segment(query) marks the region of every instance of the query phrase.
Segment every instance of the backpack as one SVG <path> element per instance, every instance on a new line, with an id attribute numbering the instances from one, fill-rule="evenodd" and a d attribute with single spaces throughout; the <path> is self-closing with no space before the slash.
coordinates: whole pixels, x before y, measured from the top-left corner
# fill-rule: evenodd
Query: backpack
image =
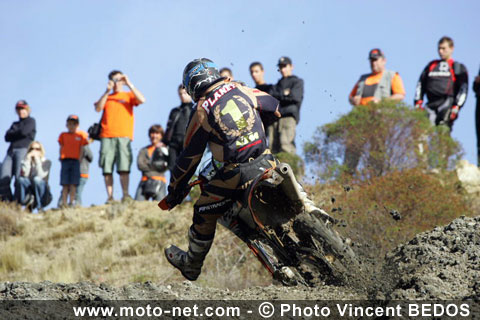
<path id="1" fill-rule="evenodd" d="M 155 198 L 156 194 L 160 191 L 161 183 L 161 181 L 157 180 L 149 179 L 145 181 L 143 187 L 143 194 L 147 199 L 150 198 Z"/>
<path id="2" fill-rule="evenodd" d="M 152 154 L 150 162 L 155 171 L 162 172 L 166 171 L 168 167 L 168 149 L 167 149 L 163 147 L 161 148 L 156 148 Z M 162 148 L 166 149 L 165 150 L 165 153 L 163 152 Z"/>
<path id="3" fill-rule="evenodd" d="M 89 135 L 89 139 L 90 138 L 94 140 L 100 140 L 101 128 L 101 120 L 103 117 L 103 113 L 102 115 L 99 122 L 97 123 L 95 123 L 89 127 L 87 131 Z"/>

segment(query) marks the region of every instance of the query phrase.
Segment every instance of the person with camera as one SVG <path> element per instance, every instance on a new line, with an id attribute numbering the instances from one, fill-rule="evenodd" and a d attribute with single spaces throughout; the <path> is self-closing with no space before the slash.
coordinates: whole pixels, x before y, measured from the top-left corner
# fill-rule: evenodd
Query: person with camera
<path id="1" fill-rule="evenodd" d="M 108 76 L 108 82 L 106 91 L 94 105 L 97 112 L 103 111 L 101 122 L 101 129 L 100 138 L 101 146 L 100 151 L 99 164 L 102 169 L 108 197 L 107 203 L 113 202 L 113 169 L 115 164 L 119 175 L 123 193 L 122 201 L 127 201 L 132 200 L 128 191 L 130 170 L 132 162 L 132 158 L 131 141 L 133 141 L 134 124 L 134 107 L 135 107 L 145 102 L 145 98 L 141 92 L 133 85 L 128 76 L 117 70 L 112 70 Z M 124 86 L 128 87 L 131 91 L 124 91 Z"/>
<path id="2" fill-rule="evenodd" d="M 49 173 L 51 165 L 51 161 L 45 158 L 45 151 L 43 145 L 37 141 L 33 141 L 28 148 L 28 150 L 24 159 L 21 164 L 21 174 L 18 179 L 17 187 L 15 193 L 15 197 L 18 203 L 25 206 L 31 213 L 34 209 L 38 209 L 38 212 L 42 212 L 44 207 L 45 207 L 51 202 L 52 198 L 48 184 Z"/>
<path id="3" fill-rule="evenodd" d="M 164 131 L 161 125 L 156 124 L 151 126 L 148 132 L 151 144 L 145 147 L 140 150 L 137 159 L 137 164 L 138 168 L 142 173 L 142 177 L 137 189 L 135 197 L 135 200 L 139 201 L 143 201 L 151 199 L 157 201 L 162 200 L 166 194 L 166 183 L 165 172 L 168 166 L 168 158 L 169 156 L 167 147 L 162 142 Z"/>
<path id="4" fill-rule="evenodd" d="M 27 148 L 34 139 L 36 134 L 36 123 L 34 118 L 30 117 L 31 110 L 29 104 L 24 100 L 19 100 L 15 106 L 15 110 L 19 118 L 19 120 L 12 123 L 11 127 L 6 132 L 5 137 L 5 141 L 10 143 L 6 156 L 0 168 L 0 201 L 9 201 L 13 200 L 12 192 L 10 186 L 13 175 L 15 178 L 15 183 L 17 186 L 17 181 L 20 175 L 21 163 L 27 152 Z"/>

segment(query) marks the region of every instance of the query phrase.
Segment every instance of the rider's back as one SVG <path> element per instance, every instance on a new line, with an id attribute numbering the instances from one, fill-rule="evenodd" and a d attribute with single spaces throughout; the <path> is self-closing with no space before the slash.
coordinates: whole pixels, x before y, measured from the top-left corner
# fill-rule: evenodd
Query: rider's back
<path id="1" fill-rule="evenodd" d="M 204 98 L 199 101 L 198 108 L 202 108 L 206 112 L 207 116 L 205 120 L 211 128 L 208 139 L 214 158 L 219 161 L 229 163 L 243 163 L 256 158 L 266 150 L 267 144 L 264 129 L 258 112 L 259 104 L 259 100 L 255 94 L 255 90 L 247 87 L 235 82 L 222 82 L 212 90 L 208 92 Z M 264 103 L 279 103 L 273 98 L 266 95 L 260 99 L 269 101 L 264 101 Z"/>

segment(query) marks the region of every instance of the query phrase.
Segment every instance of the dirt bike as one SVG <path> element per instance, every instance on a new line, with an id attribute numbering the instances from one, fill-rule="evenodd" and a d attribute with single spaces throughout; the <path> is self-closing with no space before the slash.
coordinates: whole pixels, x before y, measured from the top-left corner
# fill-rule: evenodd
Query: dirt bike
<path id="1" fill-rule="evenodd" d="M 256 178 L 245 193 L 244 201 L 237 201 L 233 207 L 220 218 L 218 222 L 239 237 L 246 244 L 261 263 L 271 274 L 273 279 L 285 285 L 294 285 L 301 284 L 309 286 L 314 286 L 323 282 L 329 284 L 339 284 L 344 283 L 348 275 L 358 271 L 359 265 L 349 242 L 342 238 L 334 228 L 335 220 L 325 213 L 319 212 L 310 213 L 306 212 L 304 202 L 305 194 L 297 182 L 289 165 L 281 162 L 276 168 L 268 169 Z M 213 160 L 208 166 L 201 171 L 198 179 L 190 183 L 185 193 L 185 197 L 196 184 L 201 188 L 212 178 L 217 170 Z M 158 204 L 164 211 L 169 209 L 165 199 Z"/>

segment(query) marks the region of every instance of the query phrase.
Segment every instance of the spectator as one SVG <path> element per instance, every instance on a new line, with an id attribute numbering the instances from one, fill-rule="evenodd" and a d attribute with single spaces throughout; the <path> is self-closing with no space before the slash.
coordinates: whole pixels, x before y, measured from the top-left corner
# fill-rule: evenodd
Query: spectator
<path id="1" fill-rule="evenodd" d="M 438 52 L 441 59 L 431 61 L 424 69 L 417 84 L 414 102 L 416 108 L 427 111 L 430 120 L 433 125 L 447 125 L 451 131 L 454 121 L 457 119 L 459 111 L 466 101 L 468 90 L 468 75 L 466 67 L 462 64 L 453 60 L 452 56 L 454 49 L 454 43 L 451 38 L 444 36 L 438 41 Z M 423 108 L 423 98 L 426 93 L 429 102 Z"/>
<path id="2" fill-rule="evenodd" d="M 271 84 L 266 84 L 265 80 L 264 79 L 264 70 L 263 65 L 259 62 L 255 62 L 251 63 L 249 68 L 251 77 L 255 83 L 255 88 L 267 93 L 270 93 L 272 86 Z"/>
<path id="3" fill-rule="evenodd" d="M 137 160 L 138 169 L 142 172 L 142 178 L 136 192 L 135 200 L 140 201 L 148 200 L 151 198 L 156 201 L 162 200 L 166 194 L 166 179 L 164 173 L 166 171 L 168 163 L 168 150 L 166 146 L 162 141 L 164 130 L 160 125 L 152 125 L 149 130 L 149 136 L 151 144 L 141 149 L 138 155 Z"/>
<path id="4" fill-rule="evenodd" d="M 83 151 L 82 156 L 80 159 L 80 177 L 79 184 L 76 189 L 75 199 L 75 203 L 78 207 L 82 205 L 82 195 L 84 187 L 89 177 L 89 166 L 93 159 L 93 154 L 89 146 L 89 145 L 93 140 L 88 138 L 88 133 L 81 130 L 77 130 L 77 133 L 83 136 L 87 140 L 88 144 L 83 146 Z M 62 191 L 60 189 L 60 195 L 57 206 L 60 208 L 63 206 Z"/>
<path id="5" fill-rule="evenodd" d="M 387 98 L 402 101 L 405 96 L 405 92 L 402 80 L 397 72 L 386 69 L 386 59 L 384 54 L 379 48 L 370 50 L 368 57 L 370 63 L 371 73 L 362 75 L 353 88 L 349 96 L 349 102 L 354 106 L 367 105 L 371 102 L 377 103 L 382 99 Z M 355 141 L 356 145 L 350 144 L 346 145 L 344 162 L 349 173 L 353 174 L 357 167 L 361 156 L 362 150 L 367 142 L 359 144 L 359 141 Z M 375 161 L 370 156 L 369 164 L 378 174 L 383 170 L 382 163 Z M 379 148 L 376 141 L 369 141 L 370 149 Z"/>
<path id="6" fill-rule="evenodd" d="M 272 138 L 272 143 L 270 147 L 273 153 L 283 152 L 287 152 L 292 154 L 296 154 L 295 139 L 295 134 L 296 126 L 300 119 L 300 109 L 303 98 L 304 90 L 304 84 L 303 80 L 292 74 L 294 67 L 289 57 L 281 57 L 278 63 L 279 71 L 282 77 L 273 88 L 272 95 L 280 101 L 280 108 L 281 118 L 273 124 L 273 130 L 269 134 Z"/>
<path id="7" fill-rule="evenodd" d="M 477 145 L 477 166 L 479 166 L 480 168 L 480 69 L 478 75 L 475 79 L 473 85 L 473 89 L 476 95 L 477 100 L 476 101 L 476 110 L 475 114 L 476 122 Z"/>
<path id="8" fill-rule="evenodd" d="M 221 78 L 222 77 L 228 78 L 231 80 L 229 81 L 234 81 L 234 79 L 232 71 L 230 68 L 225 67 L 219 70 Z"/>
<path id="9" fill-rule="evenodd" d="M 14 122 L 5 134 L 5 141 L 10 143 L 6 156 L 1 166 L 0 175 L 0 201 L 9 201 L 13 200 L 12 192 L 10 187 L 12 176 L 15 176 L 15 182 L 16 186 L 20 175 L 21 163 L 27 152 L 27 148 L 34 139 L 36 134 L 36 126 L 35 119 L 30 116 L 31 110 L 28 104 L 25 100 L 19 100 L 14 107 L 20 120 Z"/>
<path id="10" fill-rule="evenodd" d="M 106 91 L 94 105 L 97 112 L 103 111 L 101 122 L 101 132 L 100 137 L 101 143 L 99 164 L 103 172 L 108 198 L 107 203 L 113 202 L 113 169 L 115 164 L 119 175 L 123 194 L 122 201 L 127 201 L 132 200 L 128 192 L 129 182 L 129 176 L 132 160 L 131 141 L 133 140 L 134 114 L 133 108 L 145 102 L 143 94 L 132 84 L 127 76 L 118 70 L 112 70 L 108 76 L 108 82 Z M 130 93 L 123 90 L 124 84 L 130 89 Z"/>
<path id="11" fill-rule="evenodd" d="M 59 137 L 58 141 L 60 145 L 61 176 L 62 194 L 62 207 L 66 207 L 68 198 L 69 197 L 68 205 L 72 207 L 75 206 L 76 189 L 80 181 L 80 160 L 83 156 L 84 150 L 84 146 L 88 144 L 88 142 L 85 137 L 78 132 L 79 120 L 78 116 L 74 115 L 70 115 L 67 119 L 66 126 L 69 132 L 62 132 Z"/>
<path id="12" fill-rule="evenodd" d="M 386 59 L 384 53 L 379 49 L 372 49 L 369 53 L 368 58 L 370 62 L 371 73 L 362 75 L 355 85 L 349 96 L 349 101 L 353 106 L 366 105 L 372 101 L 376 103 L 377 102 L 384 98 L 389 98 L 395 100 L 403 100 L 405 96 L 405 92 L 402 80 L 398 73 L 399 72 L 391 71 L 386 69 Z"/>
<path id="13" fill-rule="evenodd" d="M 163 138 L 164 143 L 168 146 L 169 159 L 168 162 L 170 171 L 172 170 L 175 164 L 177 156 L 183 151 L 183 145 L 187 124 L 188 124 L 193 105 L 192 99 L 188 94 L 182 84 L 178 88 L 178 94 L 182 105 L 171 110 L 167 124 L 166 133 Z"/>
<path id="14" fill-rule="evenodd" d="M 264 70 L 263 65 L 259 62 L 252 62 L 249 67 L 250 73 L 252 78 L 255 83 L 255 88 L 264 92 L 271 94 L 272 89 L 272 85 L 265 82 L 264 77 Z M 265 129 L 265 132 L 268 139 L 269 145 L 270 147 L 273 143 L 273 129 L 274 131 L 273 123 L 277 121 L 278 117 L 272 116 L 268 113 L 260 113 L 260 116 Z"/>
<path id="15" fill-rule="evenodd" d="M 49 173 L 51 166 L 51 161 L 45 158 L 45 151 L 43 145 L 37 141 L 33 141 L 28 148 L 26 155 L 21 164 L 21 174 L 19 178 L 16 190 L 15 190 L 17 202 L 22 205 L 25 205 L 27 209 L 31 212 L 36 208 L 39 212 L 43 212 L 44 208 L 51 202 L 52 197 L 48 183 Z"/>
<path id="16" fill-rule="evenodd" d="M 76 189 L 75 200 L 77 206 L 82 206 L 82 195 L 84 187 L 88 180 L 89 176 L 89 166 L 93 159 L 93 154 L 89 146 L 89 145 L 93 140 L 89 139 L 87 132 L 81 130 L 77 130 L 77 134 L 78 133 L 83 136 L 83 137 L 87 142 L 87 144 L 83 146 L 83 151 L 82 156 L 80 159 L 80 175 L 79 184 Z"/>

